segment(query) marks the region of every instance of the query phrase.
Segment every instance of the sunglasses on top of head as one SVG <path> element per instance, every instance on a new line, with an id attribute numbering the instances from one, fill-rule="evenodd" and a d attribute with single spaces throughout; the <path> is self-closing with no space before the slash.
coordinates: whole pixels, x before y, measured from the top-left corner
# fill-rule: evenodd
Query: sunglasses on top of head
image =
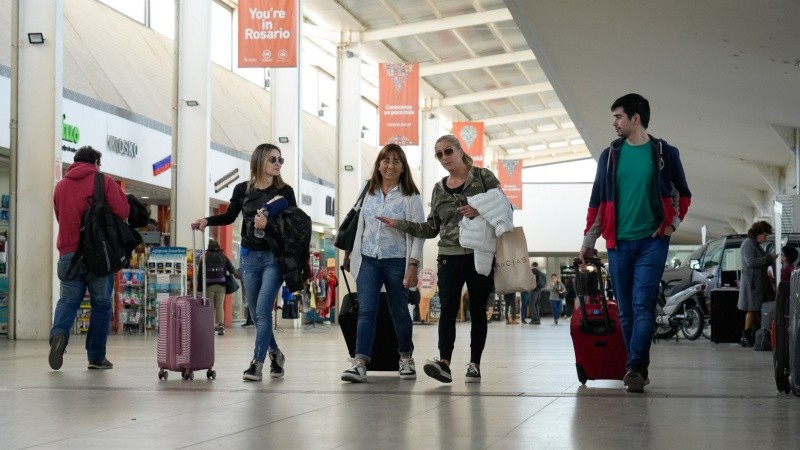
<path id="1" fill-rule="evenodd" d="M 454 153 L 454 149 L 452 148 L 447 148 L 442 151 L 444 152 L 435 152 L 435 157 L 440 160 L 445 156 L 450 156 Z"/>
<path id="2" fill-rule="evenodd" d="M 278 163 L 281 165 L 283 165 L 285 160 L 284 159 L 283 157 L 270 156 L 268 159 L 269 163 L 274 164 L 277 162 Z"/>

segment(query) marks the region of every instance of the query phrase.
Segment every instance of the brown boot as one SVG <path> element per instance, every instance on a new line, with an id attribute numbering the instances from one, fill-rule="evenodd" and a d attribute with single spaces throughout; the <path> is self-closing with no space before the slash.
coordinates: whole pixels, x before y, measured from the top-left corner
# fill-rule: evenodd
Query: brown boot
<path id="1" fill-rule="evenodd" d="M 515 319 L 514 318 L 511 322 L 511 324 L 518 324 L 520 323 L 519 320 Z"/>
<path id="2" fill-rule="evenodd" d="M 510 319 L 506 318 L 506 324 L 512 324 L 512 321 Z"/>

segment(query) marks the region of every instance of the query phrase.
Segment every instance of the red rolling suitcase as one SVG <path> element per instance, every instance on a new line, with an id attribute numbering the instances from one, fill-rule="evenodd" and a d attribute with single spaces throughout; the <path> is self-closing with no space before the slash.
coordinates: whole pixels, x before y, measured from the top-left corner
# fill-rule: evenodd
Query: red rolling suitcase
<path id="1" fill-rule="evenodd" d="M 588 380 L 607 379 L 622 380 L 625 374 L 627 357 L 616 303 L 606 300 L 604 293 L 601 270 L 603 264 L 597 259 L 588 260 L 586 267 L 580 267 L 580 259 L 575 259 L 575 284 L 579 307 L 574 311 L 571 319 L 570 328 L 575 354 L 578 379 L 583 385 Z"/>
<path id="2" fill-rule="evenodd" d="M 159 330 L 157 342 L 157 362 L 159 369 L 158 378 L 167 380 L 169 371 L 181 372 L 183 380 L 190 380 L 194 378 L 193 372 L 197 370 L 207 370 L 206 375 L 208 379 L 216 379 L 216 373 L 213 369 L 214 361 L 215 312 L 213 304 L 203 297 L 199 297 L 197 291 L 197 271 L 196 256 L 193 260 L 193 296 L 172 296 L 158 305 L 158 316 Z M 192 249 L 196 249 L 195 234 L 193 230 L 192 235 Z M 203 282 L 205 286 L 205 260 L 203 260 Z"/>

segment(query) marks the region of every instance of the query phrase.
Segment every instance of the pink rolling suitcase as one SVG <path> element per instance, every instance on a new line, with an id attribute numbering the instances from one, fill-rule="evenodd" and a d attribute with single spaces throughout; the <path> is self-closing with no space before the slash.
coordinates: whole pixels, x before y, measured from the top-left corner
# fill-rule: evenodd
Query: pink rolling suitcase
<path id="1" fill-rule="evenodd" d="M 158 315 L 159 331 L 157 343 L 157 362 L 159 369 L 158 378 L 167 380 L 169 371 L 181 372 L 183 380 L 193 380 L 195 370 L 207 370 L 206 375 L 208 379 L 216 379 L 216 373 L 213 369 L 214 362 L 215 312 L 213 304 L 203 297 L 197 295 L 197 275 L 196 258 L 193 258 L 193 296 L 172 296 L 158 305 Z M 196 248 L 194 230 L 192 236 L 192 249 Z M 205 259 L 203 265 L 203 282 L 205 286 Z"/>

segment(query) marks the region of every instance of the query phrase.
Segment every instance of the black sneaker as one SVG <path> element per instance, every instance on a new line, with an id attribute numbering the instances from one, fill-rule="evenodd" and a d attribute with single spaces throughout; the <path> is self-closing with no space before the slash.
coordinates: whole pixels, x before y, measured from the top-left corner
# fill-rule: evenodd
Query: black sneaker
<path id="1" fill-rule="evenodd" d="M 106 359 L 102 360 L 104 361 L 94 362 L 89 362 L 88 369 L 111 369 L 113 368 L 113 364 L 109 361 Z"/>
<path id="2" fill-rule="evenodd" d="M 240 326 L 243 327 L 247 327 L 254 326 L 254 323 L 251 321 L 247 321 Z"/>
<path id="3" fill-rule="evenodd" d="M 283 366 L 285 362 L 285 357 L 283 353 L 278 349 L 275 353 L 270 353 L 269 356 L 271 362 L 270 367 L 270 378 L 282 378 L 284 375 L 284 371 Z"/>
<path id="4" fill-rule="evenodd" d="M 471 361 L 468 366 L 467 371 L 465 377 L 465 383 L 481 383 L 481 375 L 480 370 L 476 364 Z"/>
<path id="5" fill-rule="evenodd" d="M 425 373 L 429 376 L 439 381 L 444 383 L 448 383 L 452 382 L 452 378 L 451 371 L 448 365 L 443 362 L 438 358 L 433 359 L 435 360 L 427 360 L 423 368 Z"/>
<path id="6" fill-rule="evenodd" d="M 243 373 L 243 380 L 248 381 L 261 381 L 262 379 L 263 362 L 258 362 L 254 360 L 250 365 Z"/>
<path id="7" fill-rule="evenodd" d="M 48 359 L 51 369 L 58 370 L 63 366 L 63 354 L 65 353 L 66 341 L 66 336 L 62 333 L 58 333 L 51 339 L 50 346 L 51 346 Z"/>
<path id="8" fill-rule="evenodd" d="M 644 387 L 650 383 L 649 378 L 646 378 L 635 369 L 628 370 L 623 379 L 624 388 L 627 392 L 636 393 L 644 393 Z"/>

